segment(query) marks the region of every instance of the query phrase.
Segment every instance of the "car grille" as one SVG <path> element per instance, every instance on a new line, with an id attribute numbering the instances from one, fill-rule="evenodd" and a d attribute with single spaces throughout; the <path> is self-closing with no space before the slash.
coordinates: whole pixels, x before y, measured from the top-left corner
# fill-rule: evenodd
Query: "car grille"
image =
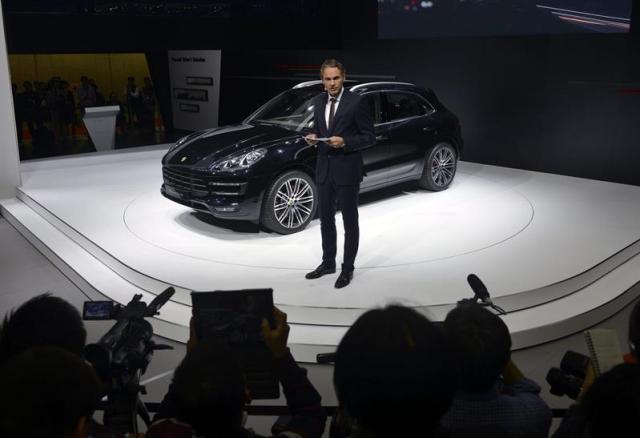
<path id="1" fill-rule="evenodd" d="M 163 166 L 163 177 L 165 185 L 169 186 L 180 193 L 189 194 L 195 197 L 202 197 L 212 195 L 223 195 L 232 196 L 243 195 L 246 190 L 247 182 L 239 179 L 225 179 L 200 173 L 189 169 L 170 166 Z"/>

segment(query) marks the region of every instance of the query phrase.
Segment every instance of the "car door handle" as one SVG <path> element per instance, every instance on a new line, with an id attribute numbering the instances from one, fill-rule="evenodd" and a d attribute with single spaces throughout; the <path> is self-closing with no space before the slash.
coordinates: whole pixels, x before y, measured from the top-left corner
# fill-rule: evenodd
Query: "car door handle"
<path id="1" fill-rule="evenodd" d="M 436 128 L 430 126 L 426 126 L 422 128 L 423 131 L 428 132 L 432 132 L 436 130 Z"/>
<path id="2" fill-rule="evenodd" d="M 378 135 L 377 137 L 376 135 L 376 140 L 379 141 L 383 141 L 388 139 L 388 136 L 384 135 Z"/>

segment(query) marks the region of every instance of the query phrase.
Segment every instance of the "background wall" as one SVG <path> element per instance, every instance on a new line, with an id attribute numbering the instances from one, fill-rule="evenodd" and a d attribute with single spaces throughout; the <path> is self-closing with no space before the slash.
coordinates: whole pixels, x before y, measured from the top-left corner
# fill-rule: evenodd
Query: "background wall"
<path id="1" fill-rule="evenodd" d="M 247 115 L 265 99 L 301 81 L 317 77 L 316 70 L 305 66 L 318 66 L 325 57 L 337 57 L 346 64 L 348 77 L 363 80 L 393 80 L 413 82 L 433 89 L 444 104 L 460 117 L 465 141 L 464 159 L 469 161 L 640 185 L 640 44 L 636 34 L 607 35 L 603 34 L 441 38 L 421 40 L 377 40 L 375 2 L 362 1 L 344 4 L 342 12 L 342 46 L 340 50 L 299 51 L 295 50 L 265 51 L 228 50 L 223 52 L 222 95 L 222 123 L 232 123 Z M 240 102 L 233 98 L 233 91 L 242 86 L 248 96 Z M 638 10 L 636 6 L 632 23 L 638 23 Z"/>

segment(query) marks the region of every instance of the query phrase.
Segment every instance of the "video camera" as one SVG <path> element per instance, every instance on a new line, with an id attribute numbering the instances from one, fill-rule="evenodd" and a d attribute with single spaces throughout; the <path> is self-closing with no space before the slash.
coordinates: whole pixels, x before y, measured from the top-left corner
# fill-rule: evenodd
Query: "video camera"
<path id="1" fill-rule="evenodd" d="M 137 418 L 138 414 L 148 426 L 151 418 L 139 398 L 139 393 L 145 393 L 144 387 L 139 384 L 141 375 L 146 371 L 154 351 L 174 348 L 167 345 L 157 344 L 152 340 L 153 328 L 145 318 L 157 315 L 159 310 L 174 294 L 174 289 L 169 287 L 154 298 L 149 305 L 142 301 L 142 295 L 138 294 L 125 306 L 109 301 L 99 301 L 85 302 L 83 308 L 83 320 L 115 320 L 116 322 L 106 334 L 95 344 L 90 344 L 85 347 L 85 357 L 93 366 L 96 372 L 103 382 L 109 383 L 106 406 L 104 410 L 104 424 L 111 430 L 124 433 L 129 432 L 137 433 Z"/>
<path id="2" fill-rule="evenodd" d="M 590 359 L 589 357 L 573 351 L 567 351 L 561 360 L 560 367 L 554 367 L 549 370 L 546 377 L 546 381 L 550 384 L 550 393 L 560 396 L 566 395 L 575 401 L 578 397 L 583 385 Z"/>

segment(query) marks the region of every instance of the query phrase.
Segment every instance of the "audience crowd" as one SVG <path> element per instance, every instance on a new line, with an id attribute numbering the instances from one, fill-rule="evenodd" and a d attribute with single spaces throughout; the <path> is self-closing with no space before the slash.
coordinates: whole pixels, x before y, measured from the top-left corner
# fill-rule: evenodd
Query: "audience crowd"
<path id="1" fill-rule="evenodd" d="M 511 358 L 511 336 L 503 320 L 485 307 L 466 301 L 449 312 L 443 323 L 435 323 L 413 309 L 396 304 L 367 311 L 347 331 L 336 350 L 333 381 L 339 405 L 326 434 L 334 438 L 495 437 L 549 437 L 552 413 L 540 395 L 541 387 L 523 374 Z M 84 358 L 86 331 L 79 313 L 70 303 L 46 293 L 28 301 L 6 316 L 0 330 L 0 437 L 108 437 L 123 436 L 94 421 L 94 414 L 109 385 Z M 145 436 L 150 438 L 181 437 L 225 438 L 260 437 L 245 425 L 247 405 L 251 402 L 251 392 L 233 349 L 212 340 L 196 340 L 193 320 L 187 350 Z M 624 363 L 596 377 L 587 378 L 577 401 L 569 410 L 553 437 L 562 438 L 623 436 L 633 432 L 640 410 L 640 373 L 638 369 L 636 347 L 640 337 L 640 300 L 634 307 L 629 324 L 629 354 Z M 287 346 L 289 331 L 286 314 L 274 307 L 274 323 L 262 322 L 261 333 L 286 399 L 289 414 L 276 420 L 270 436 L 284 438 L 318 438 L 325 433 L 326 418 L 319 394 L 307 376 L 306 370 L 297 364 Z"/>
<path id="2" fill-rule="evenodd" d="M 118 133 L 124 133 L 131 130 L 154 132 L 157 103 L 154 87 L 149 77 L 145 77 L 143 86 L 139 87 L 133 77 L 129 77 L 121 95 L 113 92 L 105 99 L 95 80 L 83 75 L 78 84 L 72 84 L 57 75 L 46 82 L 36 81 L 24 81 L 21 90 L 16 84 L 12 84 L 17 135 L 22 158 L 26 158 L 52 155 L 54 147 L 79 141 L 80 137 L 86 140 L 86 133 L 81 129 L 85 108 L 99 106 L 119 106 L 120 110 L 116 122 Z M 27 143 L 32 147 L 27 152 Z"/>

